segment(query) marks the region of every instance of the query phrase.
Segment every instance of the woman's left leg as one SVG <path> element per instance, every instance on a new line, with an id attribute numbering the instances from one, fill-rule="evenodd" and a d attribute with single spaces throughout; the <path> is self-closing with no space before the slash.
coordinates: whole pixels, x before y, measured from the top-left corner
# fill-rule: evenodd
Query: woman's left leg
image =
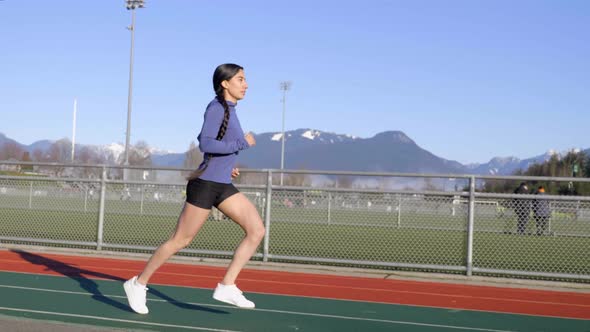
<path id="1" fill-rule="evenodd" d="M 260 243 L 264 237 L 265 233 L 265 228 L 257 209 L 245 195 L 241 193 L 237 193 L 229 197 L 219 204 L 218 209 L 235 222 L 245 231 L 245 236 L 238 246 L 231 262 L 222 281 L 223 285 L 234 285 L 239 273 L 255 252 Z"/>

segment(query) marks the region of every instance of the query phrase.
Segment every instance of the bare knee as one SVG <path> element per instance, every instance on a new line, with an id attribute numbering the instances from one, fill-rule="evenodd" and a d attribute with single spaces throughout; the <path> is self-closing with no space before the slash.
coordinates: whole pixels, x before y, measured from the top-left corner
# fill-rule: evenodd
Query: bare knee
<path id="1" fill-rule="evenodd" d="M 250 228 L 247 232 L 246 236 L 252 240 L 252 241 L 259 242 L 264 238 L 266 230 L 261 221 L 255 226 Z"/>
<path id="2" fill-rule="evenodd" d="M 177 252 L 186 247 L 191 243 L 192 239 L 193 238 L 183 237 L 176 237 L 176 236 L 171 238 L 168 242 L 169 246 L 175 251 L 173 252 Z"/>

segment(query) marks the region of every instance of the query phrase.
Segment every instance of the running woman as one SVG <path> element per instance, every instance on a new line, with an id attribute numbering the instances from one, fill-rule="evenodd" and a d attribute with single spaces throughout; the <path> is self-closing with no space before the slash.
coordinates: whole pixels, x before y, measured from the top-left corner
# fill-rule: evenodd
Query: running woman
<path id="1" fill-rule="evenodd" d="M 186 192 L 186 201 L 179 217 L 175 231 L 172 236 L 155 251 L 140 274 L 125 282 L 124 287 L 130 307 L 139 314 L 147 314 L 146 297 L 147 285 L 152 275 L 173 255 L 190 244 L 208 217 L 213 206 L 217 208 L 241 227 L 245 232 L 245 236 L 238 246 L 222 280 L 218 283 L 213 295 L 213 299 L 244 308 L 254 308 L 255 304 L 246 298 L 235 284 L 239 273 L 255 252 L 265 234 L 264 226 L 256 207 L 231 183 L 232 179 L 239 175 L 239 170 L 234 167 L 239 151 L 255 145 L 255 139 L 251 133 L 244 134 L 240 125 L 235 108 L 239 100 L 243 99 L 248 86 L 243 68 L 235 64 L 222 64 L 216 68 L 213 77 L 213 87 L 216 95 L 206 108 L 203 126 L 198 137 L 200 150 L 204 152 L 204 159 L 198 169 L 189 176 Z"/>

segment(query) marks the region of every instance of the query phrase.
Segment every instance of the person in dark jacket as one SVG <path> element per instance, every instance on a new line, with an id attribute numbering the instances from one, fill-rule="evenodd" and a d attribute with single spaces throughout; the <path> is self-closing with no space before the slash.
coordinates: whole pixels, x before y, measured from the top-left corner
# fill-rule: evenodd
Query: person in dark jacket
<path id="1" fill-rule="evenodd" d="M 531 202 L 527 199 L 514 199 L 513 203 L 513 207 L 518 219 L 517 226 L 517 233 L 520 235 L 525 234 L 526 226 L 529 220 L 531 207 Z M 518 188 L 515 189 L 514 194 L 528 194 L 529 190 L 525 182 L 521 182 Z"/>
<path id="2" fill-rule="evenodd" d="M 534 218 L 536 223 L 537 231 L 537 235 L 541 235 L 545 234 L 550 217 L 551 216 L 550 201 L 546 199 L 536 199 L 533 204 Z M 539 186 L 536 195 L 545 195 L 545 189 L 543 186 Z"/>

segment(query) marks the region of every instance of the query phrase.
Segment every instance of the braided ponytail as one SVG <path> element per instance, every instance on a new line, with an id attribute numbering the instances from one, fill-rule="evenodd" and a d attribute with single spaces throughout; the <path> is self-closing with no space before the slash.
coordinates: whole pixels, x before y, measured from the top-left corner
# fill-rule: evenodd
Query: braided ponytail
<path id="1" fill-rule="evenodd" d="M 220 83 L 226 80 L 229 80 L 239 72 L 239 70 L 243 70 L 243 67 L 233 64 L 222 64 L 216 68 L 213 77 L 213 84 L 217 100 L 224 107 L 224 116 L 217 134 L 216 140 L 221 141 L 225 135 L 229 122 L 230 114 L 229 105 L 228 105 L 224 95 L 224 89 Z M 207 154 L 207 157 L 203 166 L 192 172 L 187 178 L 188 181 L 198 178 L 206 169 L 212 157 L 211 154 Z"/>
<path id="2" fill-rule="evenodd" d="M 224 97 L 217 94 L 216 99 L 220 102 L 224 109 L 224 116 L 217 135 L 216 140 L 221 140 L 224 136 L 226 132 L 229 121 L 230 113 L 228 104 Z"/>

